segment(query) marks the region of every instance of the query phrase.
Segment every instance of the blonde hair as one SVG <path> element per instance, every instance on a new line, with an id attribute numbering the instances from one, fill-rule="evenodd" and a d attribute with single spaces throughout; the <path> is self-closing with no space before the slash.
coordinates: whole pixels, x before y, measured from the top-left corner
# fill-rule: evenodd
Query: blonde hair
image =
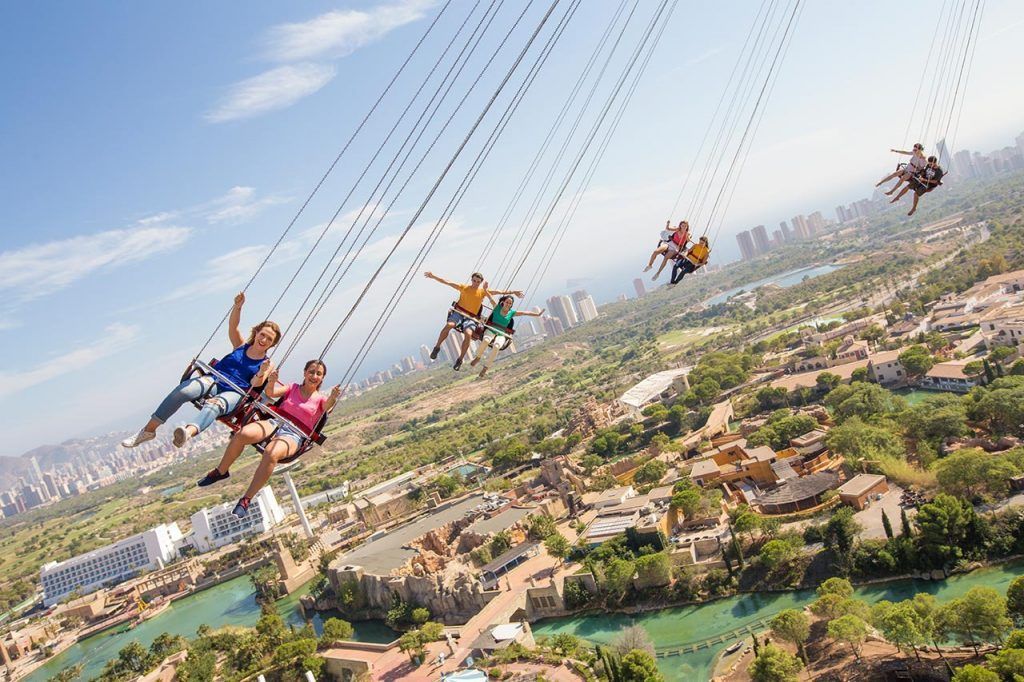
<path id="1" fill-rule="evenodd" d="M 262 328 L 270 328 L 274 333 L 274 340 L 270 347 L 276 346 L 281 339 L 282 333 L 279 325 L 272 321 L 266 320 L 252 327 L 247 343 L 250 345 L 254 343 L 256 335 Z"/>

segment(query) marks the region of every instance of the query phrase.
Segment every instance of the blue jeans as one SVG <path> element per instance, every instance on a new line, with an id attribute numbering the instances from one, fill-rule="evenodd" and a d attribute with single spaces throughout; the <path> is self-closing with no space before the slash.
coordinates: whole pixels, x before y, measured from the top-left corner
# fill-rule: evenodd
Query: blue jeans
<path id="1" fill-rule="evenodd" d="M 163 424 L 179 409 L 186 403 L 203 398 L 207 398 L 194 423 L 199 432 L 206 430 L 217 418 L 234 411 L 242 397 L 238 392 L 222 390 L 211 377 L 194 377 L 183 382 L 168 394 L 151 416 Z"/>

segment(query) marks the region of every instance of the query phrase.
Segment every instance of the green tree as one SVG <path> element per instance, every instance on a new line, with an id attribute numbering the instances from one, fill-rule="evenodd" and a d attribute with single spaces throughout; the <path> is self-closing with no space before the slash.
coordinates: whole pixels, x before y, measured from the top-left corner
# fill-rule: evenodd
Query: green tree
<path id="1" fill-rule="evenodd" d="M 792 643 L 797 647 L 799 654 L 805 665 L 809 663 L 805 647 L 805 643 L 810 634 L 810 621 L 804 613 L 795 609 L 786 609 L 777 614 L 770 622 L 772 632 L 776 638 Z"/>
<path id="2" fill-rule="evenodd" d="M 844 615 L 828 623 L 827 630 L 829 637 L 835 640 L 849 645 L 856 658 L 860 660 L 861 648 L 868 635 L 868 627 L 864 620 L 856 616 L 850 615 Z"/>
<path id="3" fill-rule="evenodd" d="M 620 558 L 614 558 L 605 564 L 604 573 L 603 588 L 612 599 L 618 601 L 624 597 L 630 586 L 635 572 L 635 566 L 633 561 Z"/>
<path id="4" fill-rule="evenodd" d="M 657 459 L 651 459 L 639 468 L 634 476 L 634 481 L 639 484 L 649 484 L 658 482 L 667 474 L 668 467 L 666 463 Z"/>
<path id="5" fill-rule="evenodd" d="M 658 669 L 655 659 L 650 653 L 640 650 L 633 650 L 622 657 L 619 681 L 624 682 L 664 682 L 664 677 Z"/>
<path id="6" fill-rule="evenodd" d="M 423 641 L 426 642 L 438 641 L 444 638 L 444 624 L 434 621 L 429 621 L 424 623 L 419 629 L 420 634 Z"/>
<path id="7" fill-rule="evenodd" d="M 853 416 L 828 432 L 826 443 L 830 450 L 843 456 L 852 463 L 857 463 L 863 460 L 875 461 L 887 459 L 902 459 L 905 453 L 905 447 L 900 437 L 888 429 L 866 423 L 859 417 Z"/>
<path id="8" fill-rule="evenodd" d="M 882 519 L 883 529 L 886 536 L 890 540 L 894 538 L 894 534 L 892 526 L 888 516 L 884 510 L 882 512 Z"/>
<path id="9" fill-rule="evenodd" d="M 1004 680 L 1009 680 L 1016 682 L 1019 680 L 1024 680 L 1024 650 L 1018 649 L 1004 648 L 994 654 L 987 656 L 989 668 Z"/>
<path id="10" fill-rule="evenodd" d="M 1010 628 L 1011 622 L 1007 615 L 1006 599 L 995 590 L 987 587 L 974 587 L 962 597 L 949 602 L 942 611 L 942 616 L 951 634 L 960 641 L 973 647 L 978 656 L 978 644 L 986 642 L 1001 642 L 1004 635 Z"/>
<path id="11" fill-rule="evenodd" d="M 1020 472 L 1018 467 L 1006 459 L 997 455 L 991 455 L 977 448 L 965 448 L 951 454 L 935 463 L 934 469 L 938 483 L 945 492 L 972 500 L 998 498 L 1005 497 L 1009 491 L 1009 480 Z"/>
<path id="12" fill-rule="evenodd" d="M 531 540 L 542 541 L 557 532 L 555 521 L 552 517 L 543 513 L 530 515 L 527 520 L 527 535 Z"/>
<path id="13" fill-rule="evenodd" d="M 939 393 L 908 409 L 900 418 L 906 432 L 909 437 L 934 443 L 968 434 L 966 407 L 959 396 L 943 393 Z"/>
<path id="14" fill-rule="evenodd" d="M 887 640 L 896 646 L 901 651 L 909 647 L 920 661 L 920 656 L 917 648 L 927 643 L 927 627 L 911 600 L 905 600 L 882 609 L 874 610 L 872 614 L 874 625 L 879 628 Z"/>
<path id="15" fill-rule="evenodd" d="M 823 533 L 823 542 L 826 548 L 832 553 L 835 565 L 843 573 L 850 571 L 852 549 L 857 536 L 861 529 L 860 524 L 855 520 L 852 508 L 844 506 L 836 511 L 826 524 Z"/>
<path id="16" fill-rule="evenodd" d="M 775 539 L 767 542 L 761 547 L 758 557 L 761 562 L 769 571 L 773 571 L 780 567 L 787 564 L 797 556 L 797 548 L 787 541 Z"/>
<path id="17" fill-rule="evenodd" d="M 1012 580 L 1007 589 L 1006 595 L 1008 615 L 1017 623 L 1024 623 L 1024 576 L 1018 576 Z"/>
<path id="18" fill-rule="evenodd" d="M 351 639 L 354 634 L 354 629 L 350 622 L 338 618 L 332 617 L 324 621 L 321 642 L 328 645 L 333 643 Z M 429 610 L 427 614 L 429 618 Z"/>
<path id="19" fill-rule="evenodd" d="M 934 360 L 928 348 L 920 345 L 913 345 L 899 355 L 899 361 L 907 373 L 908 377 L 915 378 L 919 378 L 925 375 L 934 365 Z"/>
<path id="20" fill-rule="evenodd" d="M 979 665 L 973 664 L 968 664 L 957 669 L 951 679 L 951 682 L 1000 682 L 1001 678 L 998 674 Z"/>
<path id="21" fill-rule="evenodd" d="M 545 548 L 549 555 L 559 560 L 559 564 L 563 563 L 570 553 L 572 548 L 567 539 L 559 533 L 555 532 L 547 537 L 544 541 Z"/>
<path id="22" fill-rule="evenodd" d="M 803 668 L 803 664 L 800 659 L 777 647 L 768 645 L 761 648 L 750 667 L 749 673 L 753 682 L 797 682 L 799 673 Z"/>
<path id="23" fill-rule="evenodd" d="M 262 613 L 257 622 L 255 627 L 257 632 L 267 644 L 268 648 L 275 648 L 285 641 L 288 633 L 285 623 L 282 617 L 274 611 Z"/>
<path id="24" fill-rule="evenodd" d="M 663 587 L 670 584 L 672 564 L 666 551 L 641 556 L 636 559 L 635 563 L 637 574 L 638 585 L 645 587 Z"/>
<path id="25" fill-rule="evenodd" d="M 49 678 L 49 682 L 74 682 L 80 679 L 84 665 L 85 664 L 80 663 L 73 666 L 69 667 L 63 669 L 55 675 Z"/>
<path id="26" fill-rule="evenodd" d="M 841 377 L 833 373 L 825 371 L 820 373 L 816 378 L 816 386 L 821 393 L 826 393 L 834 389 L 841 384 L 842 380 Z"/>
<path id="27" fill-rule="evenodd" d="M 837 577 L 833 577 L 825 580 L 816 588 L 816 592 L 819 597 L 833 594 L 845 599 L 852 597 L 853 593 L 853 589 L 852 585 L 848 579 Z"/>
<path id="28" fill-rule="evenodd" d="M 932 557 L 939 564 L 962 557 L 962 549 L 967 543 L 967 534 L 970 527 L 974 510 L 970 503 L 947 494 L 938 494 L 933 502 L 922 505 L 914 521 L 920 530 L 919 543 L 923 552 Z"/>
<path id="29" fill-rule="evenodd" d="M 906 408 L 906 403 L 902 398 L 882 387 L 871 383 L 855 383 L 847 385 L 840 385 L 826 395 L 822 401 L 832 410 L 838 423 L 842 423 L 854 416 L 868 422 L 902 413 Z"/>
<path id="30" fill-rule="evenodd" d="M 150 653 L 156 661 L 161 661 L 167 657 L 187 647 L 187 641 L 182 637 L 178 635 L 174 635 L 164 632 L 159 635 L 151 644 L 149 649 Z"/>

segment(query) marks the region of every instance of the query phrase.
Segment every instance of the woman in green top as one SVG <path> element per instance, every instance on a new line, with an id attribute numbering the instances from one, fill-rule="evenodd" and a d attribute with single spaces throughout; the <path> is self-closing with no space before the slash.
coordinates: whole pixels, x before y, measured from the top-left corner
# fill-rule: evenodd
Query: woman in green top
<path id="1" fill-rule="evenodd" d="M 501 331 L 512 329 L 513 318 L 517 316 L 525 316 L 538 317 L 544 314 L 544 309 L 537 312 L 512 310 L 514 299 L 512 295 L 504 295 L 498 300 L 498 304 L 492 311 L 486 323 L 481 338 L 478 342 L 476 357 L 470 362 L 471 366 L 476 366 L 483 358 L 488 347 L 493 348 L 489 359 L 484 364 L 479 374 L 480 379 L 485 376 L 490 366 L 494 362 L 502 344 L 497 343 L 498 337 L 502 336 Z"/>

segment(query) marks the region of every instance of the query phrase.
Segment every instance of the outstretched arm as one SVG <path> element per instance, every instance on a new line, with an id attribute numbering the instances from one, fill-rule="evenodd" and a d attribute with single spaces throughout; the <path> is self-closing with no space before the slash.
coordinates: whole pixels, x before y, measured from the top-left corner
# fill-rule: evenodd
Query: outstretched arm
<path id="1" fill-rule="evenodd" d="M 500 295 L 513 295 L 521 298 L 524 296 L 524 292 L 520 290 L 500 290 L 490 289 L 487 294 Z"/>
<path id="2" fill-rule="evenodd" d="M 889 151 L 896 153 L 906 155 L 913 155 L 913 151 L 908 151 L 893 149 Z"/>
<path id="3" fill-rule="evenodd" d="M 245 301 L 245 295 L 243 291 L 235 296 L 233 307 L 230 312 L 227 329 L 230 341 L 234 349 L 244 344 L 244 338 L 239 328 L 241 312 L 242 307 Z"/>
<path id="4" fill-rule="evenodd" d="M 442 284 L 458 290 L 460 289 L 460 285 L 435 275 L 431 272 L 428 271 L 423 274 L 426 278 L 432 279 Z"/>
<path id="5" fill-rule="evenodd" d="M 528 311 L 522 311 L 516 310 L 514 316 L 523 316 L 540 317 L 546 312 L 544 308 L 539 311 L 534 312 Z"/>

